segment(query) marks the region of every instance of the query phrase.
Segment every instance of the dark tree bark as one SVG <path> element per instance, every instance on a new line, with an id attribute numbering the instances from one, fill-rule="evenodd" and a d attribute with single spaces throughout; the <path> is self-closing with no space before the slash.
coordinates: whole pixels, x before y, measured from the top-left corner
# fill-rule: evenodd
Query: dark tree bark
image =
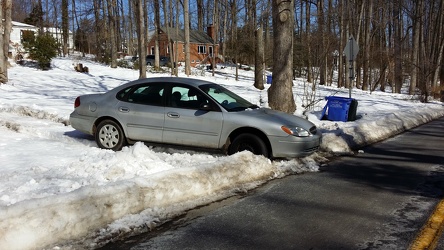
<path id="1" fill-rule="evenodd" d="M 184 0 L 183 3 L 184 11 L 184 15 L 185 43 L 185 73 L 188 77 L 191 73 L 191 67 L 190 62 L 191 64 L 190 55 L 190 29 L 189 10 L 189 2 L 188 0 Z"/>
<path id="2" fill-rule="evenodd" d="M 264 88 L 264 49 L 263 32 L 262 25 L 260 28 L 255 31 L 256 40 L 255 57 L 255 73 L 254 86 L 258 89 L 263 90 Z"/>
<path id="3" fill-rule="evenodd" d="M 63 56 L 65 56 L 68 54 L 68 50 L 69 30 L 69 25 L 68 4 L 68 0 L 62 0 L 62 25 L 63 49 Z"/>
<path id="4" fill-rule="evenodd" d="M 135 6 L 137 25 L 138 48 L 139 62 L 139 78 L 146 78 L 146 58 L 145 60 L 146 52 L 145 45 L 144 18 L 144 7 L 143 0 L 138 0 L 136 1 L 135 2 Z"/>

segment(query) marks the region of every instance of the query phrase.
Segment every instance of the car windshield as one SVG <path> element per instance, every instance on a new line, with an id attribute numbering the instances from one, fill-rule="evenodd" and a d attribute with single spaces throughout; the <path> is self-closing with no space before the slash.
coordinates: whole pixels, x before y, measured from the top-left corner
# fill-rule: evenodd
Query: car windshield
<path id="1" fill-rule="evenodd" d="M 206 93 L 211 97 L 225 109 L 230 112 L 241 111 L 251 108 L 252 109 L 260 108 L 258 106 L 253 104 L 232 92 L 228 90 L 221 86 L 214 84 L 210 84 L 206 85 L 203 85 L 199 88 Z"/>

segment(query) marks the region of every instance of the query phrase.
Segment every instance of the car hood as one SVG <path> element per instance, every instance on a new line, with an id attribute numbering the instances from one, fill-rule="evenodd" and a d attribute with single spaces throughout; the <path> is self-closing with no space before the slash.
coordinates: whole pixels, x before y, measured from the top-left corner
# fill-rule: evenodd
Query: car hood
<path id="1" fill-rule="evenodd" d="M 255 117 L 262 120 L 266 120 L 270 122 L 275 122 L 280 123 L 280 124 L 289 126 L 296 125 L 308 130 L 312 127 L 314 126 L 314 124 L 308 120 L 298 116 L 289 114 L 284 112 L 274 110 L 267 108 L 261 108 L 257 109 L 251 109 L 243 111 L 241 112 L 249 112 L 244 114 L 247 114 L 251 117 Z"/>

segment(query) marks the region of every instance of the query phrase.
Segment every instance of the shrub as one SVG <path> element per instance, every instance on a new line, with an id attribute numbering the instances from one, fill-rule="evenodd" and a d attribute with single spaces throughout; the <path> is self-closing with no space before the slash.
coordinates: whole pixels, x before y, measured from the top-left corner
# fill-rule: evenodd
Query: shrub
<path id="1" fill-rule="evenodd" d="M 37 61 L 39 68 L 43 70 L 49 70 L 50 66 L 51 59 L 57 56 L 58 46 L 56 39 L 50 34 L 43 34 L 37 35 L 34 39 L 30 39 L 26 42 L 24 44 L 25 49 L 27 50 L 31 59 Z"/>

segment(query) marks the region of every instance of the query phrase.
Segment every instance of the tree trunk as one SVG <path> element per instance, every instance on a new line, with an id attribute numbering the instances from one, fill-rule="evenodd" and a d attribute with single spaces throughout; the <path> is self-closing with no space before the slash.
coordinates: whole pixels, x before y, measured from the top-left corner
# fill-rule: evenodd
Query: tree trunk
<path id="1" fill-rule="evenodd" d="M 345 44 L 346 37 L 346 29 L 345 20 L 346 18 L 344 14 L 345 12 L 345 5 L 342 1 L 340 4 L 339 10 L 340 16 L 339 14 L 340 22 L 340 35 L 339 42 L 338 69 L 338 80 L 337 87 L 339 88 L 344 87 L 344 76 L 345 78 L 344 69 L 344 57 L 342 53 L 344 47 L 345 48 Z"/>
<path id="2" fill-rule="evenodd" d="M 313 81 L 312 61 L 311 56 L 311 24 L 310 26 L 311 21 L 310 19 L 311 13 L 310 8 L 311 10 L 311 4 L 308 0 L 306 3 L 306 36 L 307 56 L 307 82 L 315 84 Z"/>
<path id="3" fill-rule="evenodd" d="M 177 65 L 175 62 L 177 61 L 175 60 L 174 59 L 173 50 L 171 41 L 170 37 L 170 24 L 168 21 L 168 17 L 166 0 L 163 0 L 163 6 L 164 22 L 165 30 L 166 28 L 167 38 L 168 50 L 170 58 L 171 66 L 171 75 L 173 75 L 174 69 Z"/>
<path id="4" fill-rule="evenodd" d="M 0 44 L 0 83 L 4 83 L 8 82 L 8 63 L 9 45 L 11 28 L 12 24 L 11 25 L 12 0 L 2 0 L 0 6 L 0 31 L 4 31 L 0 35 L 1 39 Z"/>
<path id="5" fill-rule="evenodd" d="M 401 0 L 398 0 L 394 2 L 394 38 L 394 74 L 394 87 L 395 93 L 401 93 L 402 83 L 402 46 L 401 48 L 402 42 L 401 31 L 402 27 L 401 20 L 402 19 L 401 10 L 402 7 Z"/>
<path id="6" fill-rule="evenodd" d="M 414 94 L 417 86 L 418 74 L 418 62 L 420 50 L 419 51 L 420 42 L 420 38 L 421 34 L 420 29 L 421 22 L 420 21 L 421 19 L 419 15 L 419 11 L 421 7 L 422 3 L 422 0 L 417 0 L 416 3 L 416 10 L 414 16 L 413 24 L 414 28 L 413 35 L 413 41 L 412 60 L 411 65 L 412 63 L 411 79 L 409 89 L 409 93 L 410 95 Z"/>
<path id="7" fill-rule="evenodd" d="M 264 52 L 263 35 L 263 31 L 262 26 L 261 24 L 260 28 L 255 31 L 256 40 L 255 47 L 255 71 L 254 86 L 258 89 L 263 90 L 264 88 Z"/>
<path id="8" fill-rule="evenodd" d="M 273 57 L 274 64 L 273 71 L 272 85 L 268 90 L 268 94 L 269 104 L 272 109 L 278 110 L 289 113 L 294 113 L 296 109 L 292 88 L 293 86 L 292 76 L 293 72 L 293 39 L 294 17 L 294 0 L 272 0 L 273 37 L 274 46 Z"/>
<path id="9" fill-rule="evenodd" d="M 204 31 L 204 13 L 203 0 L 197 0 L 197 13 L 198 19 L 197 17 L 198 25 L 197 24 L 199 32 L 200 31 Z"/>
<path id="10" fill-rule="evenodd" d="M 216 46 L 217 42 L 218 26 L 219 26 L 218 19 L 219 13 L 218 15 L 219 7 L 218 9 L 219 2 L 218 0 L 214 0 L 214 4 L 213 9 L 214 9 L 213 14 L 213 23 L 212 23 L 214 31 L 213 43 L 213 48 L 212 55 L 210 55 L 211 59 L 212 71 L 212 76 L 216 75 L 215 74 L 216 64 Z"/>
<path id="11" fill-rule="evenodd" d="M 364 44 L 367 46 L 364 46 L 363 69 L 363 81 L 362 90 L 366 91 L 367 90 L 369 89 L 370 79 L 370 51 L 372 47 L 371 44 L 370 38 L 370 34 L 371 20 L 373 16 L 373 0 L 368 0 L 368 5 L 369 5 L 367 9 L 365 25 L 364 32 Z"/>
<path id="12" fill-rule="evenodd" d="M 111 68 L 117 68 L 117 54 L 116 33 L 116 23 L 114 10 L 116 5 L 116 0 L 107 0 L 108 22 L 109 20 L 109 34 L 110 48 L 111 64 Z"/>
<path id="13" fill-rule="evenodd" d="M 188 0 L 184 0 L 183 5 L 184 3 L 184 19 L 185 39 L 185 73 L 188 77 L 191 73 L 191 67 L 190 62 L 191 64 L 190 57 L 190 30 L 189 11 L 189 2 Z"/>
<path id="14" fill-rule="evenodd" d="M 155 17 L 154 21 L 155 25 L 155 52 L 155 60 L 154 65 L 157 70 L 160 66 L 159 60 L 160 58 L 159 52 L 160 34 L 160 11 L 159 0 L 154 0 L 154 7 Z"/>
<path id="15" fill-rule="evenodd" d="M 324 9 L 324 0 L 318 0 L 317 5 L 318 33 L 321 38 L 322 42 L 322 45 L 319 50 L 319 56 L 320 54 L 319 63 L 319 69 L 320 73 L 319 82 L 320 85 L 325 85 L 326 81 L 326 69 L 327 54 L 326 49 L 327 49 L 326 44 L 325 24 Z"/>
<path id="16" fill-rule="evenodd" d="M 223 35 L 224 39 L 227 39 L 228 35 L 228 0 L 225 0 L 224 3 L 225 9 L 224 13 L 223 26 L 222 24 L 223 30 Z M 226 52 L 226 42 L 223 42 L 222 45 L 222 59 L 224 62 L 225 64 Z M 219 53 L 220 55 L 220 52 Z"/>
<path id="17" fill-rule="evenodd" d="M 145 58 L 146 54 L 145 47 L 146 49 L 145 42 L 144 21 L 144 7 L 143 1 L 145 0 L 138 0 L 134 2 L 136 6 L 135 6 L 137 25 L 137 32 L 138 44 L 139 66 L 139 78 L 146 78 L 146 60 Z"/>
<path id="18" fill-rule="evenodd" d="M 68 56 L 68 50 L 69 30 L 69 11 L 68 0 L 62 0 L 62 30 L 63 36 L 62 34 L 63 40 L 63 54 L 64 58 L 67 54 Z"/>

